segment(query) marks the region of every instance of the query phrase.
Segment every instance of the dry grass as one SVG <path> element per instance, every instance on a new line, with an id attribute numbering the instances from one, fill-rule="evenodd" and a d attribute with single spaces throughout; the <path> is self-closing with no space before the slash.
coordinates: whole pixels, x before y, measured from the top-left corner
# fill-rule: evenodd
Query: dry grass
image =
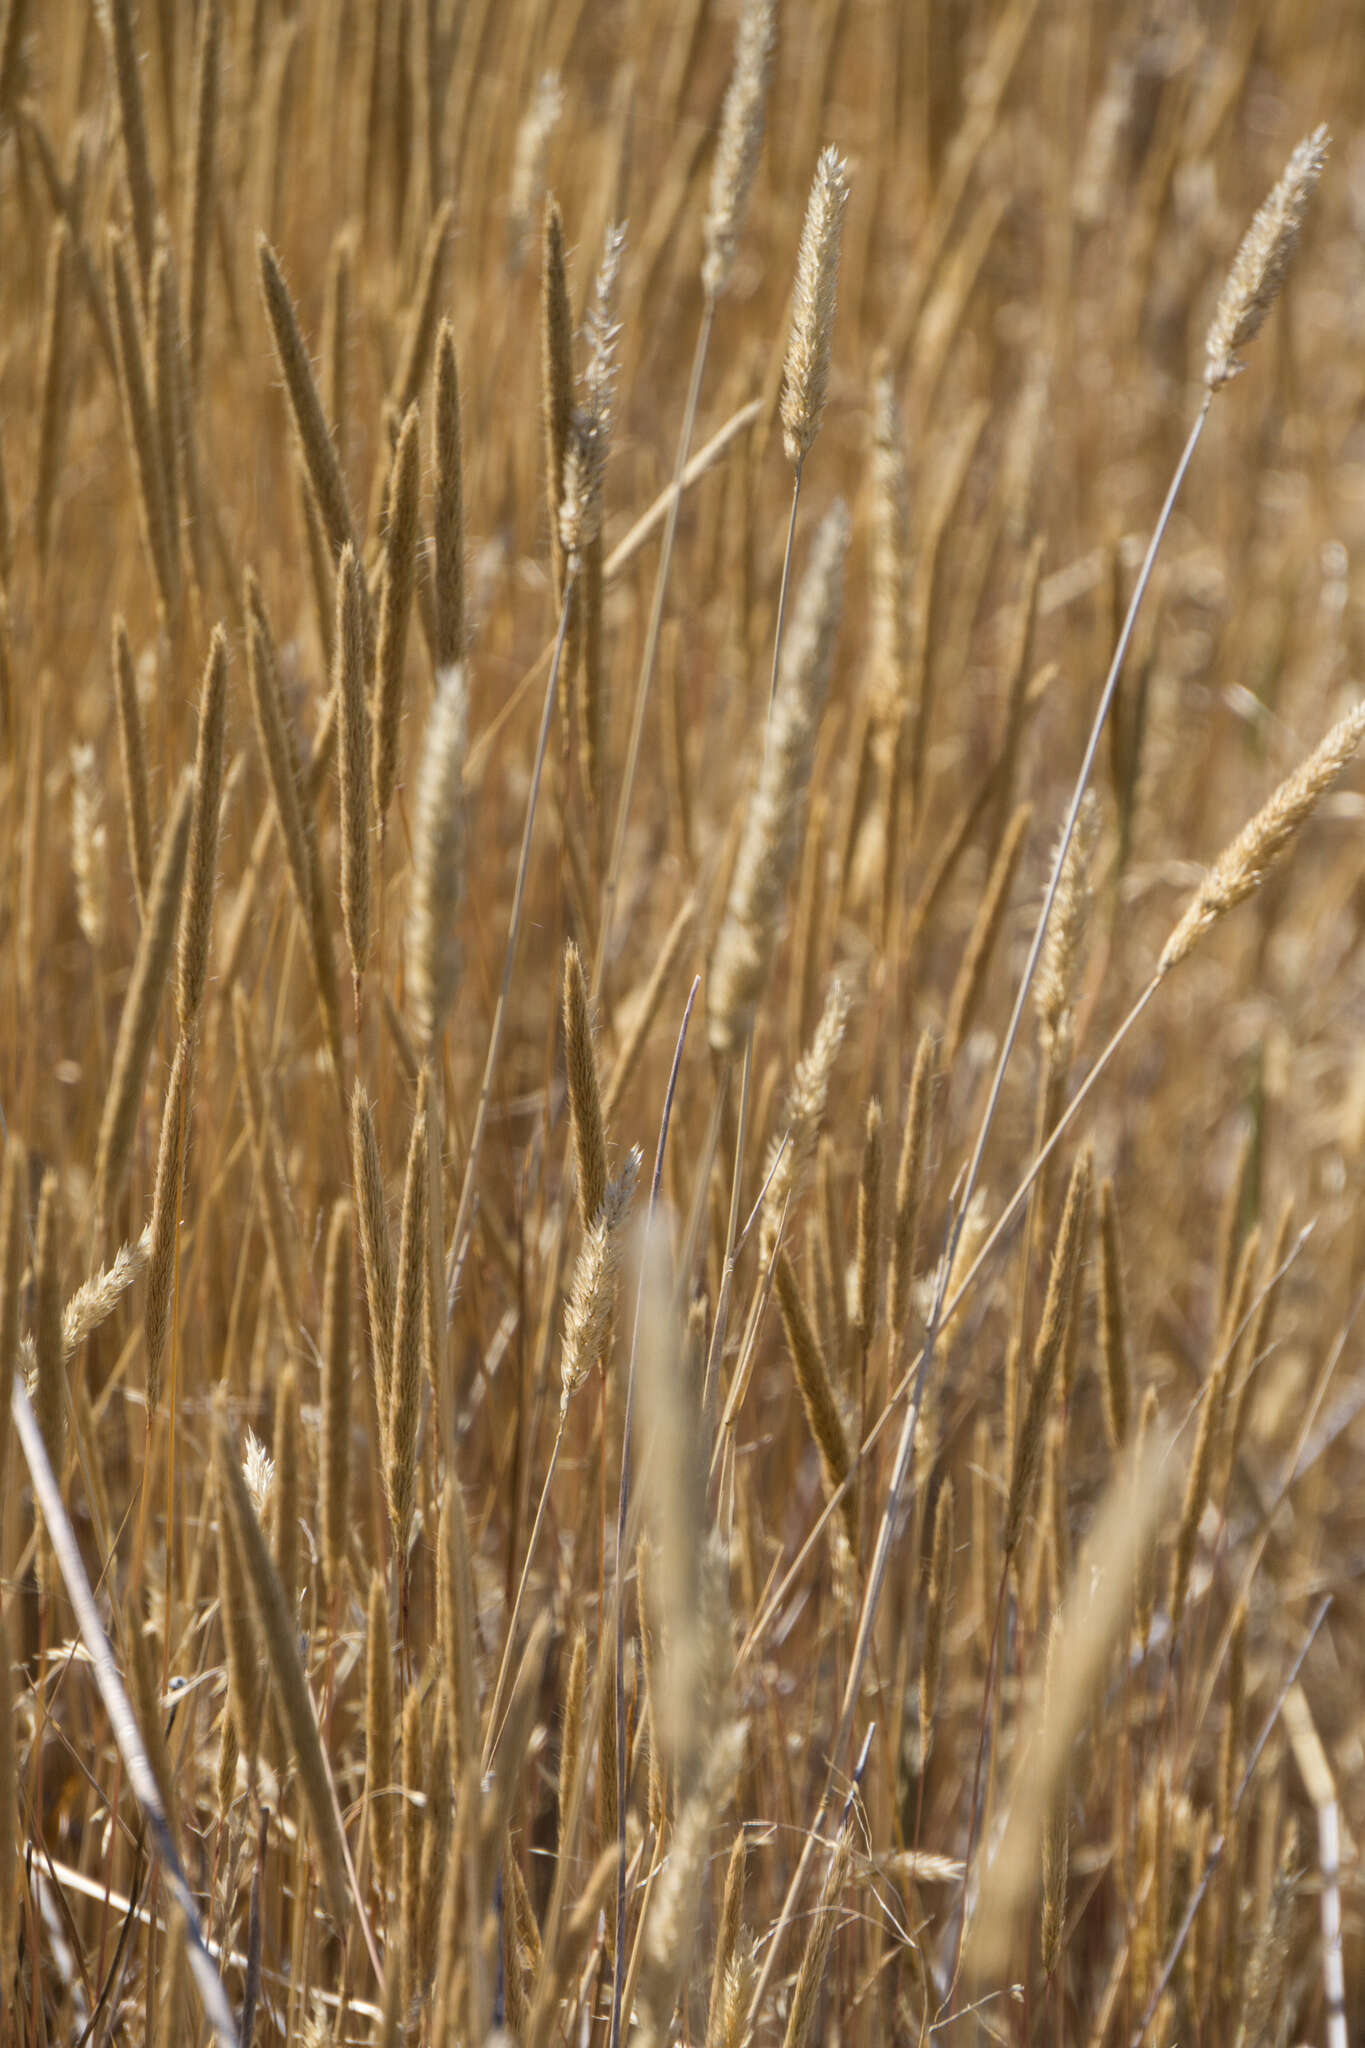
<path id="1" fill-rule="evenodd" d="M 21 1429 L 0 1428 L 0 2047 L 204 2040 L 208 1958 L 257 2043 L 687 2042 L 1340 2043 L 1365 2032 L 1361 1304 L 1365 1154 L 1362 627 L 1357 162 L 1365 31 L 1353 8 L 1086 6 L 1083 0 L 684 5 L 11 0 L 0 9 L 0 931 L 0 1338 Z"/>

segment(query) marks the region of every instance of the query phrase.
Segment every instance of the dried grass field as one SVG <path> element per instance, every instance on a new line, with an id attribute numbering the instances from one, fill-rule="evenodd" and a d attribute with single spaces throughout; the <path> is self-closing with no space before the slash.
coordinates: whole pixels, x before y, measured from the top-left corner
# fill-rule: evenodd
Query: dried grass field
<path id="1" fill-rule="evenodd" d="M 14 1392 L 0 1422 L 0 2048 L 268 2041 L 587 2048 L 963 2042 L 1254 2048 L 1365 2035 L 1361 1841 L 1365 1828 L 1365 838 L 1365 584 L 1365 14 L 1344 0 L 508 0 L 2 0 L 0 43 L 0 1349 Z"/>

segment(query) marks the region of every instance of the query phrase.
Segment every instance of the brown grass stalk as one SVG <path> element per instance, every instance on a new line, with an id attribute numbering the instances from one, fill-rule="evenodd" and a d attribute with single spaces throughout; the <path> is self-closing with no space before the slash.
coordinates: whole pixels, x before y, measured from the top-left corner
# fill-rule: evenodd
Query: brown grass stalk
<path id="1" fill-rule="evenodd" d="M 99 1133 L 95 1173 L 96 1242 L 102 1243 L 113 1221 L 114 1209 L 128 1174 L 143 1085 L 174 945 L 192 823 L 193 783 L 187 772 L 181 779 L 166 825 L 149 889 L 147 911 L 120 1020 Z"/>

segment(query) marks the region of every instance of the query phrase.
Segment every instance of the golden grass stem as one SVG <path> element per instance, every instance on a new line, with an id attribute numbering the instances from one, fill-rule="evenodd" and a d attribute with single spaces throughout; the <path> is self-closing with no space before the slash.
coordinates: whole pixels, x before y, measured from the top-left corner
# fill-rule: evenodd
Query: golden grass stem
<path id="1" fill-rule="evenodd" d="M 600 994 L 609 954 L 616 901 L 624 858 L 631 803 L 642 747 L 648 699 L 656 670 L 682 494 L 715 312 L 715 297 L 707 294 L 695 343 L 684 410 L 674 461 L 673 476 L 662 515 L 664 530 L 633 703 L 631 722 L 609 856 L 602 889 L 601 919 L 590 985 L 594 998 Z M 604 577 L 611 574 L 610 564 L 604 566 Z"/>
<path id="2" fill-rule="evenodd" d="M 446 1271 L 447 1315 L 453 1313 L 455 1289 L 462 1263 L 465 1237 L 470 1227 L 476 1175 L 506 1019 L 508 1000 L 516 958 L 540 786 L 558 689 L 575 579 L 571 572 L 566 581 L 557 637 L 542 708 L 515 882 L 501 979 L 449 1247 Z"/>
<path id="3" fill-rule="evenodd" d="M 193 787 L 188 772 L 182 778 L 166 827 L 149 891 L 148 908 L 121 1017 L 108 1090 L 101 1119 L 95 1173 L 96 1239 L 102 1243 L 128 1172 L 142 1088 L 174 947 L 191 828 Z"/>

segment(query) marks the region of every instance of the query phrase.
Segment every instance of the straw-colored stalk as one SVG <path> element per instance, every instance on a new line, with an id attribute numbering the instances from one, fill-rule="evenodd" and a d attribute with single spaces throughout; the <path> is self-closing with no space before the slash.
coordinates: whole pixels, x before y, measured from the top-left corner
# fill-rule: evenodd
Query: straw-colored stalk
<path id="1" fill-rule="evenodd" d="M 126 824 L 135 895 L 140 918 L 144 917 L 154 862 L 154 849 L 143 732 L 132 654 L 125 623 L 121 615 L 116 615 L 113 629 L 112 656 L 125 801 Z"/>
<path id="2" fill-rule="evenodd" d="M 587 984 L 580 953 L 571 939 L 565 949 L 563 1004 L 567 1079 L 580 1220 L 585 1231 L 590 1229 L 605 1199 L 607 1180 L 606 1141 Z"/>
<path id="3" fill-rule="evenodd" d="M 2 580 L 0 580 L 0 740 L 12 751 L 14 743 L 15 725 L 13 652 L 9 600 Z M 0 475 L 0 490 L 4 478 Z"/>
<path id="4" fill-rule="evenodd" d="M 159 1406 L 162 1360 L 171 1321 L 175 1273 L 175 1251 L 182 1193 L 190 1100 L 192 1053 L 190 1041 L 183 1034 L 177 1043 L 163 1111 L 153 1203 L 147 1294 L 144 1312 L 144 1338 L 146 1369 L 146 1404 L 149 1420 Z"/>
<path id="5" fill-rule="evenodd" d="M 546 202 L 543 238 L 541 306 L 541 326 L 543 435 L 555 605 L 558 611 L 563 602 L 567 565 L 559 518 L 573 410 L 572 316 L 569 303 L 563 223 L 557 203 L 551 198 Z"/>
<path id="6" fill-rule="evenodd" d="M 479 1743 L 476 1653 L 475 1593 L 472 1548 L 462 1489 L 451 1475 L 442 1491 L 439 1537 L 437 1596 L 439 1645 L 443 1670 L 452 1766 L 458 1779 L 477 1752 Z"/>
<path id="7" fill-rule="evenodd" d="M 1048 1286 L 1027 1395 L 1015 1442 L 1002 1548 L 1007 1561 L 1015 1556 L 1031 1504 L 1051 1405 L 1052 1391 L 1070 1318 L 1088 1208 L 1092 1167 L 1088 1149 L 1074 1165 L 1052 1258 Z"/>
<path id="8" fill-rule="evenodd" d="M 931 1553 L 931 1563 L 919 1681 L 919 1713 L 921 1772 L 927 1763 L 933 1737 L 954 1560 L 955 1498 L 951 1480 L 944 1481 L 936 1504 Z"/>
<path id="9" fill-rule="evenodd" d="M 96 1236 L 102 1242 L 128 1171 L 143 1084 L 173 950 L 191 830 L 193 786 L 188 773 L 182 777 L 166 824 L 148 894 L 147 910 L 119 1025 L 98 1139 L 95 1178 Z"/>
<path id="10" fill-rule="evenodd" d="M 847 1435 L 824 1354 L 788 1255 L 779 1251 L 776 1266 L 776 1288 L 786 1337 L 808 1426 L 819 1453 L 825 1488 L 830 1495 L 845 1484 L 852 1468 Z M 852 1487 L 843 1492 L 840 1510 L 848 1543 L 856 1558 L 859 1546 L 857 1504 Z"/>
<path id="11" fill-rule="evenodd" d="M 1233 1172 L 1229 1180 L 1219 1221 L 1217 1237 L 1215 1315 L 1220 1326 L 1225 1319 L 1248 1227 L 1255 1221 L 1259 1206 L 1259 1189 L 1261 1142 L 1256 1120 L 1252 1118 L 1243 1131 Z"/>
<path id="12" fill-rule="evenodd" d="M 434 402 L 435 434 L 434 535 L 435 659 L 439 670 L 464 660 L 466 650 L 463 467 L 458 367 L 453 331 L 448 319 L 443 319 L 437 340 Z"/>
<path id="13" fill-rule="evenodd" d="M 217 1533 L 219 1610 L 227 1663 L 228 1711 L 235 1734 L 235 1751 L 246 1761 L 249 1776 L 254 1774 L 265 1694 L 266 1672 L 256 1619 L 248 1588 L 246 1560 L 220 1482 L 217 1489 Z"/>
<path id="14" fill-rule="evenodd" d="M 291 1611 L 297 1614 L 301 1587 L 300 1572 L 301 1471 L 300 1466 L 298 1376 L 292 1361 L 284 1366 L 276 1388 L 273 1445 L 274 1479 L 268 1520 L 272 1553 L 281 1584 Z"/>
<path id="15" fill-rule="evenodd" d="M 1069 1873 L 1069 1772 L 1064 1758 L 1047 1807 L 1042 1832 L 1042 1899 L 1040 1944 L 1042 1965 L 1049 1979 L 1054 1975 L 1061 1959 Z M 1054 1707 L 1054 1689 L 1060 1626 L 1055 1620 L 1049 1635 L 1041 1714 L 1044 1728 Z"/>
<path id="16" fill-rule="evenodd" d="M 1152 1558 L 1148 1555 L 1139 1570 L 1135 1587 L 1134 1609 L 1135 1637 L 1144 1655 L 1149 1644 L 1155 1601 L 1155 1577 Z M 1148 1385 L 1140 1409 L 1134 1447 L 1135 1465 L 1140 1471 L 1154 1441 L 1158 1420 L 1159 1400 L 1155 1386 Z"/>
<path id="17" fill-rule="evenodd" d="M 931 1099 L 934 1070 L 934 1043 L 928 1031 L 920 1037 L 911 1077 L 895 1186 L 888 1291 L 888 1320 L 894 1343 L 902 1342 L 912 1299 L 919 1215 L 928 1162 Z"/>
<path id="18" fill-rule="evenodd" d="M 120 383 L 126 431 L 133 463 L 143 539 L 161 607 L 168 619 L 174 617 L 178 598 L 177 561 L 171 546 L 164 493 L 163 463 L 157 431 L 143 322 L 127 267 L 121 234 L 111 227 L 108 240 L 110 272 L 115 308 Z"/>
<path id="19" fill-rule="evenodd" d="M 1128 1352 L 1124 1280 L 1116 1200 L 1112 1180 L 1106 1177 L 1099 1190 L 1099 1314 L 1105 1417 L 1111 1448 L 1121 1450 L 1128 1437 L 1131 1418 L 1131 1376 Z"/>
<path id="20" fill-rule="evenodd" d="M 401 1223 L 392 1347 L 392 1385 L 388 1418 L 385 1490 L 396 1553 L 401 1563 L 407 1559 L 416 1504 L 418 1436 L 421 1406 L 424 1306 L 427 1260 L 427 1214 L 428 1168 L 426 1138 L 426 1070 L 422 1071 L 408 1152 Z"/>
<path id="21" fill-rule="evenodd" d="M 17 1873 L 21 1839 L 18 1788 L 17 1721 L 11 1648 L 4 1607 L 0 1605 L 0 1983 L 7 1988 L 13 1983 L 18 1919 Z"/>
<path id="22" fill-rule="evenodd" d="M 178 587 L 180 575 L 181 501 L 180 490 L 180 405 L 181 353 L 178 307 L 170 243 L 159 237 L 149 291 L 150 319 L 149 350 L 154 414 L 161 471 L 166 543 L 174 579 Z"/>
<path id="23" fill-rule="evenodd" d="M 442 1907 L 447 1891 L 446 1879 L 449 1863 L 454 1819 L 446 1689 L 443 1680 L 437 1687 L 436 1715 L 431 1745 L 426 1760 L 425 1809 L 423 1813 L 416 1954 L 416 1983 L 423 1997 L 427 1996 L 435 1973 Z"/>
<path id="24" fill-rule="evenodd" d="M 39 1198 L 34 1259 L 33 1309 L 35 1365 L 33 1392 L 34 1408 L 49 1460 L 60 1483 L 63 1468 L 67 1429 L 61 1326 L 59 1181 L 51 1169 L 43 1175 Z"/>
<path id="25" fill-rule="evenodd" d="M 1021 587 L 1013 609 L 1010 640 L 1005 669 L 1003 728 L 992 773 L 994 817 L 989 841 L 993 854 L 1010 818 L 1010 809 L 1027 709 L 1043 551 L 1042 538 L 1033 539 L 1022 572 Z"/>
<path id="26" fill-rule="evenodd" d="M 218 839 L 224 763 L 227 680 L 227 640 L 221 624 L 213 629 L 202 685 L 193 787 L 193 807 L 186 884 L 178 937 L 177 1013 L 181 1037 L 191 1037 L 196 1025 L 207 978 L 217 864 Z"/>
<path id="27" fill-rule="evenodd" d="M 1283 1274 L 1293 1217 L 1293 1200 L 1287 1196 L 1281 1208 L 1268 1260 L 1269 1276 L 1252 1319 L 1241 1355 L 1245 1363 L 1231 1398 L 1228 1428 L 1228 1458 L 1235 1458 L 1244 1430 L 1254 1375 L 1273 1344 L 1276 1318 L 1281 1299 Z"/>
<path id="28" fill-rule="evenodd" d="M 334 1600 L 344 1587 L 349 1536 L 351 1395 L 352 1374 L 350 1245 L 353 1217 L 350 1203 L 343 1198 L 332 1206 L 327 1235 L 322 1330 L 322 1428 L 319 1515 L 323 1572 L 329 1594 Z"/>
<path id="29" fill-rule="evenodd" d="M 34 512 L 35 534 L 41 571 L 47 567 L 59 473 L 63 401 L 68 373 L 67 361 L 71 260 L 69 228 L 60 217 L 54 225 L 49 247 L 39 409 L 38 462 Z"/>
<path id="30" fill-rule="evenodd" d="M 883 1117 L 880 1101 L 875 1098 L 868 1105 L 865 1121 L 863 1150 L 857 1201 L 856 1282 L 855 1329 L 865 1361 L 876 1330 L 885 1250 L 882 1214 Z"/>
<path id="31" fill-rule="evenodd" d="M 375 810 L 382 835 L 397 779 L 403 702 L 403 683 L 408 627 L 416 581 L 420 468 L 419 413 L 414 403 L 405 414 L 393 458 L 389 488 L 383 572 L 377 642 L 372 769 Z"/>
<path id="32" fill-rule="evenodd" d="M 22 1283 L 27 1252 L 26 1162 L 19 1144 L 12 1139 L 0 1145 L 0 1324 L 0 1373 L 6 1397 L 0 1401 L 0 1493 L 8 1499 L 8 1465 L 11 1422 L 7 1375 L 13 1370 L 19 1339 Z"/>
<path id="33" fill-rule="evenodd" d="M 363 570 L 349 541 L 343 548 L 337 568 L 333 648 L 339 728 L 338 763 L 341 826 L 340 861 L 342 919 L 351 960 L 354 985 L 359 988 L 368 959 L 371 936 L 370 833 L 371 735 L 366 673 L 367 599 Z"/>
<path id="34" fill-rule="evenodd" d="M 1172 1637 L 1177 1633 L 1185 1611 L 1199 1529 L 1208 1499 L 1213 1465 L 1223 1442 L 1232 1353 L 1226 1344 L 1212 1367 L 1204 1392 L 1194 1446 L 1191 1457 L 1172 1561 L 1168 1602 Z"/>
<path id="35" fill-rule="evenodd" d="M 346 459 L 346 403 L 352 296 L 352 233 L 348 225 L 341 227 L 333 238 L 325 284 L 322 345 L 322 386 L 320 394 L 325 416 L 331 420 L 334 447 L 343 473 Z"/>
<path id="36" fill-rule="evenodd" d="M 608 1630 L 599 1651 L 601 1676 L 600 1693 L 597 1701 L 598 1713 L 597 1825 L 599 1847 L 604 1851 L 610 1846 L 614 1858 L 617 1854 L 619 1824 L 616 1696 L 618 1680 L 616 1631 Z M 609 1928 L 614 1918 L 614 1904 L 608 1911 Z"/>
<path id="37" fill-rule="evenodd" d="M 205 0 L 199 15 L 194 66 L 194 94 L 191 123 L 187 139 L 182 189 L 187 194 L 187 214 L 183 239 L 189 253 L 186 271 L 184 321 L 192 381 L 197 388 L 202 360 L 214 196 L 214 165 L 220 97 L 220 69 L 222 18 L 219 0 Z"/>
<path id="38" fill-rule="evenodd" d="M 371 1576 L 367 1611 L 365 1720 L 366 1804 L 370 1839 L 381 1898 L 392 1893 L 397 1875 L 394 1862 L 394 1803 L 390 1791 L 394 1738 L 394 1660 L 390 1632 L 388 1599 L 383 1575 L 376 1570 Z"/>
<path id="39" fill-rule="evenodd" d="M 434 1056 L 459 983 L 461 955 L 458 933 L 458 914 L 464 893 L 468 854 L 463 775 L 467 749 L 468 695 L 465 667 L 439 669 L 418 772 L 413 825 L 413 869 L 407 935 L 407 976 L 413 1015 L 424 1054 Z"/>
<path id="40" fill-rule="evenodd" d="M 408 1690 L 403 1706 L 400 1741 L 402 1800 L 399 1924 L 401 1933 L 405 2004 L 411 2009 L 417 1997 L 419 1969 L 418 1941 L 421 1892 L 421 1858 L 426 1791 L 426 1775 L 423 1752 L 422 1693 L 416 1685 Z"/>
<path id="41" fill-rule="evenodd" d="M 351 1139 L 353 1195 L 364 1274 L 376 1401 L 381 1435 L 381 1463 L 387 1463 L 387 1430 L 392 1391 L 393 1336 L 396 1308 L 396 1290 L 393 1250 L 381 1164 L 371 1105 L 362 1085 L 357 1080 L 352 1097 Z"/>

